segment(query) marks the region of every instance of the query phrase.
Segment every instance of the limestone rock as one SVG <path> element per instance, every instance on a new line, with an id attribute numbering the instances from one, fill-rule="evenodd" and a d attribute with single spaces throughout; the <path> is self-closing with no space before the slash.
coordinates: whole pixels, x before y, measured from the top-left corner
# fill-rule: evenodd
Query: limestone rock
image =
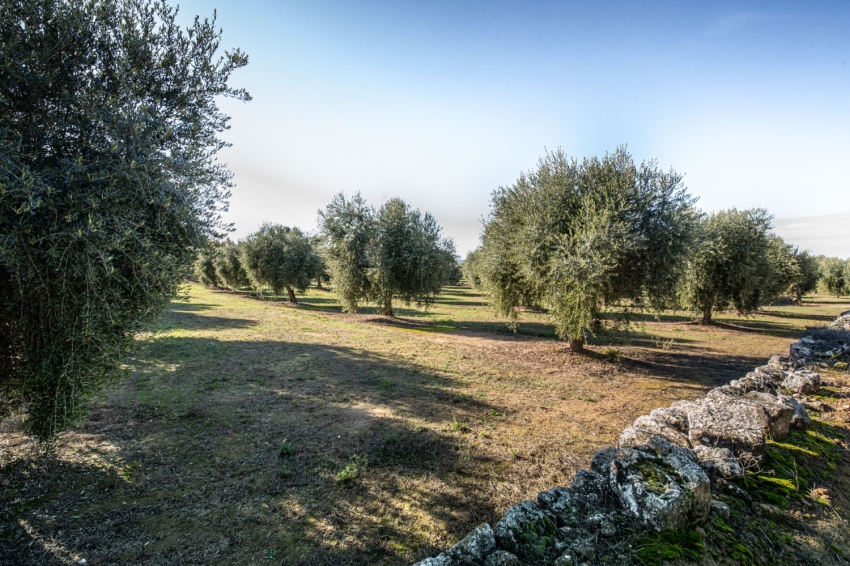
<path id="1" fill-rule="evenodd" d="M 472 566 L 476 566 L 480 564 L 488 554 L 496 548 L 496 542 L 493 531 L 488 523 L 482 523 L 471 532 L 463 539 L 450 549 L 442 553 L 450 559 L 453 565 Z"/>
<path id="2" fill-rule="evenodd" d="M 421 561 L 414 564 L 413 566 L 453 566 L 452 560 L 443 553 L 435 557 L 427 558 Z"/>
<path id="3" fill-rule="evenodd" d="M 653 439 L 648 447 L 621 448 L 611 466 L 610 483 L 622 506 L 631 516 L 647 528 L 658 531 L 691 527 L 704 521 L 710 511 L 710 485 L 709 478 L 698 464 L 697 458 L 693 451 L 672 444 L 662 439 Z"/>
<path id="4" fill-rule="evenodd" d="M 729 448 L 737 457 L 746 452 L 757 455 L 764 453 L 766 439 L 764 430 L 768 427 L 767 417 L 764 411 L 758 404 L 744 401 L 738 398 L 723 394 L 714 396 L 710 394 L 699 403 L 693 403 L 688 408 L 689 430 L 689 438 L 692 446 L 702 445 Z"/>
<path id="5" fill-rule="evenodd" d="M 495 529 L 495 538 L 499 546 L 515 555 L 521 560 L 537 560 L 543 558 L 547 551 L 554 547 L 556 529 L 555 525 L 533 501 L 525 501 L 509 510 L 499 521 Z"/>
<path id="6" fill-rule="evenodd" d="M 683 434 L 687 434 L 688 430 L 688 422 L 687 411 L 680 405 L 674 405 L 667 408 L 658 408 L 651 411 L 650 416 L 657 421 L 664 423 Z"/>
<path id="7" fill-rule="evenodd" d="M 791 426 L 796 428 L 805 430 L 810 426 L 812 422 L 809 416 L 805 405 L 793 397 L 781 394 L 778 396 L 779 402 L 793 409 L 794 414 L 791 420 Z"/>
<path id="8" fill-rule="evenodd" d="M 768 364 L 756 368 L 754 372 L 758 374 L 763 375 L 771 379 L 777 385 L 781 383 L 785 378 L 783 367 L 777 364 L 768 363 Z"/>
<path id="9" fill-rule="evenodd" d="M 652 438 L 662 438 L 673 444 L 686 447 L 690 447 L 690 443 L 687 436 L 669 425 L 665 422 L 657 420 L 648 414 L 637 418 L 634 422 L 632 426 L 624 430 L 620 437 L 619 442 L 620 446 L 639 446 L 647 444 Z"/>
<path id="10" fill-rule="evenodd" d="M 725 478 L 731 478 L 742 477 L 744 473 L 743 468 L 732 452 L 728 448 L 714 447 L 699 445 L 693 449 L 698 458 L 703 469 Z"/>
<path id="11" fill-rule="evenodd" d="M 499 549 L 488 555 L 484 563 L 485 566 L 520 566 L 520 561 L 517 556 L 504 550 Z"/>
<path id="12" fill-rule="evenodd" d="M 605 447 L 597 451 L 592 458 L 590 466 L 591 471 L 596 472 L 607 478 L 610 470 L 610 465 L 617 453 L 617 449 L 613 447 Z"/>
<path id="13" fill-rule="evenodd" d="M 613 499 L 611 488 L 609 484 L 608 476 L 591 470 L 580 469 L 573 478 L 573 482 L 571 488 L 571 493 L 577 505 L 587 510 L 592 509 L 607 508 Z"/>
<path id="14" fill-rule="evenodd" d="M 567 551 L 558 557 L 554 562 L 554 566 L 574 566 L 576 563 L 574 555 L 571 551 Z"/>
<path id="15" fill-rule="evenodd" d="M 820 386 L 820 377 L 818 373 L 807 370 L 795 370 L 782 382 L 781 387 L 799 394 L 808 394 L 816 392 Z"/>
<path id="16" fill-rule="evenodd" d="M 794 416 L 794 409 L 786 404 L 780 403 L 778 398 L 774 395 L 768 393 L 757 391 L 752 391 L 747 393 L 746 397 L 760 404 L 765 411 L 768 419 L 768 423 L 769 435 L 772 440 L 782 440 L 787 436 L 791 422 Z"/>
<path id="17" fill-rule="evenodd" d="M 562 524 L 569 520 L 573 507 L 573 500 L 570 489 L 559 487 L 539 493 L 537 497 L 538 506 L 551 516 L 555 518 L 556 524 Z"/>
<path id="18" fill-rule="evenodd" d="M 728 519 L 731 513 L 731 509 L 729 505 L 723 502 L 716 500 L 711 500 L 711 512 L 717 515 L 723 519 Z"/>
<path id="19" fill-rule="evenodd" d="M 734 380 L 729 383 L 730 386 L 740 390 L 745 393 L 754 391 L 765 392 L 775 392 L 779 384 L 770 376 L 759 372 L 750 372 L 745 377 L 738 380 Z"/>

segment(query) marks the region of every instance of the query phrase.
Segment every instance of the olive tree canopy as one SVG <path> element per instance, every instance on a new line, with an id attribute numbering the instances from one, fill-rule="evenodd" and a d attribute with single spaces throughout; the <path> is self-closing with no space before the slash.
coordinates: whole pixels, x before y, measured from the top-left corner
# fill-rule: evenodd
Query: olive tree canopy
<path id="1" fill-rule="evenodd" d="M 247 92 L 229 86 L 230 74 L 248 62 L 242 51 L 220 52 L 220 32 L 213 21 L 196 19 L 188 30 L 178 28 L 174 10 L 163 2 L 147 0 L 5 0 L 0 3 L 0 376 L 0 414 L 23 409 L 27 431 L 45 440 L 84 412 L 85 402 L 105 380 L 117 376 L 142 324 L 153 319 L 175 294 L 198 249 L 227 231 L 219 219 L 229 193 L 231 174 L 214 156 L 227 144 L 219 137 L 229 120 L 216 105 L 220 95 L 248 101 Z"/>
<path id="2" fill-rule="evenodd" d="M 312 244 L 307 236 L 298 229 L 266 223 L 240 243 L 242 258 L 242 264 L 252 285 L 256 288 L 267 286 L 277 295 L 286 290 L 290 301 L 297 304 L 295 290 L 302 292 L 306 290 L 316 269 Z"/>
<path id="3" fill-rule="evenodd" d="M 495 190 L 476 263 L 476 271 L 495 309 L 515 325 L 518 306 L 547 307 L 562 338 L 569 338 L 572 348 L 580 352 L 587 334 L 600 326 L 603 304 L 625 315 L 630 308 L 660 308 L 673 303 L 695 217 L 690 198 L 678 173 L 661 171 L 653 161 L 636 165 L 624 146 L 613 153 L 581 160 L 570 159 L 560 150 L 548 153 L 540 159 L 536 170 L 521 175 L 515 184 Z"/>

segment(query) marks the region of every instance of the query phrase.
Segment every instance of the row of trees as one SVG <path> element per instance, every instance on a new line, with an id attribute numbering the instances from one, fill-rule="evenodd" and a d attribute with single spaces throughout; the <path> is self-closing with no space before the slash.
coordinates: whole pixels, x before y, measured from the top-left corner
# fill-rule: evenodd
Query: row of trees
<path id="1" fill-rule="evenodd" d="M 324 273 L 324 264 L 310 238 L 298 229 L 267 223 L 238 244 L 228 242 L 199 252 L 195 265 L 195 275 L 203 285 L 239 289 L 250 286 L 256 290 L 268 288 L 277 296 L 286 291 L 291 302 L 297 303 L 296 291 L 303 292 L 314 278 L 320 283 Z"/>
<path id="2" fill-rule="evenodd" d="M 821 291 L 827 294 L 838 296 L 845 295 L 850 295 L 850 259 L 844 260 L 834 257 L 819 256 L 816 258 L 818 263 L 820 276 L 819 287 Z"/>
<path id="3" fill-rule="evenodd" d="M 740 313 L 749 313 L 792 289 L 799 299 L 816 288 L 822 268 L 812 254 L 800 251 L 772 233 L 771 216 L 763 209 L 731 210 L 705 215 L 694 208 L 695 200 L 688 194 L 678 172 L 660 170 L 653 161 L 636 165 L 624 146 L 613 153 L 581 160 L 569 159 L 561 150 L 545 154 L 533 172 L 522 174 L 515 184 L 495 190 L 490 214 L 485 223 L 481 246 L 467 257 L 462 269 L 468 282 L 486 291 L 495 310 L 515 326 L 519 306 L 546 308 L 552 317 L 561 336 L 568 339 L 574 351 L 581 351 L 586 335 L 602 329 L 604 311 L 615 314 L 615 320 L 626 321 L 636 309 L 688 308 L 709 324 L 715 311 L 732 307 Z"/>
<path id="4" fill-rule="evenodd" d="M 458 282 L 461 276 L 453 241 L 442 236 L 442 230 L 430 213 L 423 214 L 398 198 L 389 200 L 377 211 L 358 194 L 349 199 L 339 193 L 319 215 L 320 235 L 312 239 L 297 229 L 267 223 L 238 244 L 225 243 L 200 253 L 195 268 L 197 278 L 205 285 L 239 289 L 249 285 L 257 290 L 268 287 L 276 294 L 286 291 L 291 302 L 297 302 L 295 291 L 304 292 L 313 278 L 321 285 L 322 278 L 330 278 L 345 312 L 355 312 L 365 303 L 376 303 L 385 315 L 393 316 L 393 298 L 399 298 L 408 303 L 429 304 L 445 284 Z"/>

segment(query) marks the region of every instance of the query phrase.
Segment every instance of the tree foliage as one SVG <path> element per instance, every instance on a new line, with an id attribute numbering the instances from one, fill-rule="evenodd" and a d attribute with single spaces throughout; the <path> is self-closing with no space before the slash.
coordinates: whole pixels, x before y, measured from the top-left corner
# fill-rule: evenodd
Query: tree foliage
<path id="1" fill-rule="evenodd" d="M 797 302 L 802 304 L 802 296 L 816 291 L 820 278 L 820 272 L 817 258 L 807 251 L 798 251 L 794 254 L 799 268 L 795 281 L 792 283 Z"/>
<path id="2" fill-rule="evenodd" d="M 476 289 L 481 289 L 481 283 L 480 267 L 481 256 L 480 249 L 476 249 L 468 253 L 461 267 L 464 278 L 471 288 Z"/>
<path id="3" fill-rule="evenodd" d="M 696 243 L 688 261 L 688 273 L 684 290 L 685 301 L 692 310 L 701 315 L 704 323 L 709 323 L 714 311 L 732 306 L 740 313 L 749 313 L 756 309 L 771 283 L 771 253 L 777 254 L 782 252 L 778 243 L 772 244 L 777 247 L 771 252 L 772 240 L 770 232 L 772 218 L 765 209 L 756 208 L 742 211 L 733 209 L 712 214 L 700 222 Z"/>
<path id="4" fill-rule="evenodd" d="M 240 246 L 232 243 L 227 242 L 217 248 L 215 257 L 213 261 L 214 265 L 215 274 L 220 283 L 232 290 L 243 288 L 250 284 L 247 273 L 242 264 L 242 253 Z"/>
<path id="5" fill-rule="evenodd" d="M 386 315 L 393 316 L 393 298 L 397 297 L 408 303 L 429 304 L 444 285 L 451 279 L 457 259 L 453 241 L 442 237 L 440 227 L 430 213 L 423 214 L 398 198 L 389 199 L 377 212 L 358 194 L 350 199 L 339 193 L 319 216 L 325 261 L 335 289 L 346 312 L 355 312 L 365 302 L 377 303 Z"/>
<path id="6" fill-rule="evenodd" d="M 819 256 L 820 286 L 825 293 L 839 297 L 843 294 L 850 292 L 848 282 L 850 282 L 850 260 L 846 261 L 835 257 L 831 257 Z"/>
<path id="7" fill-rule="evenodd" d="M 226 143 L 219 138 L 228 121 L 215 102 L 221 95 L 247 101 L 249 95 L 228 85 L 231 73 L 248 62 L 240 50 L 219 54 L 220 32 L 213 21 L 196 19 L 187 32 L 177 27 L 174 10 L 164 3 L 145 0 L 4 0 L 0 5 L 0 298 L 0 346 L 3 358 L 0 379 L 0 414 L 19 408 L 27 413 L 26 429 L 44 440 L 84 413 L 85 402 L 106 380 L 117 376 L 139 330 L 159 313 L 174 295 L 197 250 L 226 230 L 218 215 L 226 203 L 231 175 L 214 157 Z"/>
<path id="8" fill-rule="evenodd" d="M 206 287 L 220 287 L 222 283 L 216 268 L 219 252 L 218 248 L 214 247 L 209 247 L 198 252 L 194 267 L 194 273 L 197 280 Z"/>
<path id="9" fill-rule="evenodd" d="M 275 224 L 266 223 L 240 243 L 242 255 L 242 263 L 252 285 L 257 289 L 265 286 L 270 288 L 274 294 L 279 295 L 286 289 L 290 302 L 297 303 L 295 291 L 305 292 L 315 272 L 314 252 L 309 238 L 297 228 L 291 228 Z"/>
<path id="10" fill-rule="evenodd" d="M 521 175 L 515 184 L 495 190 L 476 263 L 480 268 L 480 279 L 495 309 L 514 325 L 518 306 L 548 307 L 560 336 L 569 338 L 573 348 L 581 350 L 586 334 L 600 327 L 603 304 L 626 314 L 630 308 L 661 308 L 675 301 L 675 288 L 680 276 L 695 215 L 692 208 L 693 199 L 686 192 L 679 173 L 661 171 L 653 161 L 636 165 L 624 146 L 613 153 L 581 160 L 569 159 L 562 151 L 550 152 L 540 159 L 537 170 Z"/>

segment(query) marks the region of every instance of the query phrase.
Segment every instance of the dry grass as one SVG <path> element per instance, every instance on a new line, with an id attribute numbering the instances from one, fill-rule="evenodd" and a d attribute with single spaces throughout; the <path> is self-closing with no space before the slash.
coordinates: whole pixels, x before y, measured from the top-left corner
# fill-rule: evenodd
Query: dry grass
<path id="1" fill-rule="evenodd" d="M 524 314 L 519 334 L 511 334 L 485 308 L 481 297 L 468 289 L 450 288 L 430 311 L 397 309 L 400 320 L 389 321 L 374 314 L 342 315 L 328 292 L 311 290 L 298 308 L 192 286 L 190 301 L 173 303 L 155 336 L 141 344 L 128 381 L 116 385 L 94 403 L 89 420 L 64 435 L 48 455 L 19 432 L 21 423 L 9 419 L 0 430 L 0 555 L 11 563 L 62 564 L 86 558 L 89 564 L 267 563 L 272 564 L 403 564 L 446 548 L 477 523 L 496 520 L 506 509 L 546 488 L 566 483 L 600 445 L 615 443 L 620 431 L 638 415 L 678 399 L 697 397 L 707 388 L 740 376 L 775 353 L 784 352 L 806 325 L 824 324 L 850 305 L 823 298 L 802 307 L 781 307 L 749 319 L 721 315 L 719 327 L 691 325 L 686 315 L 671 313 L 659 321 L 647 320 L 630 334 L 595 338 L 587 355 L 572 355 L 541 314 Z"/>

